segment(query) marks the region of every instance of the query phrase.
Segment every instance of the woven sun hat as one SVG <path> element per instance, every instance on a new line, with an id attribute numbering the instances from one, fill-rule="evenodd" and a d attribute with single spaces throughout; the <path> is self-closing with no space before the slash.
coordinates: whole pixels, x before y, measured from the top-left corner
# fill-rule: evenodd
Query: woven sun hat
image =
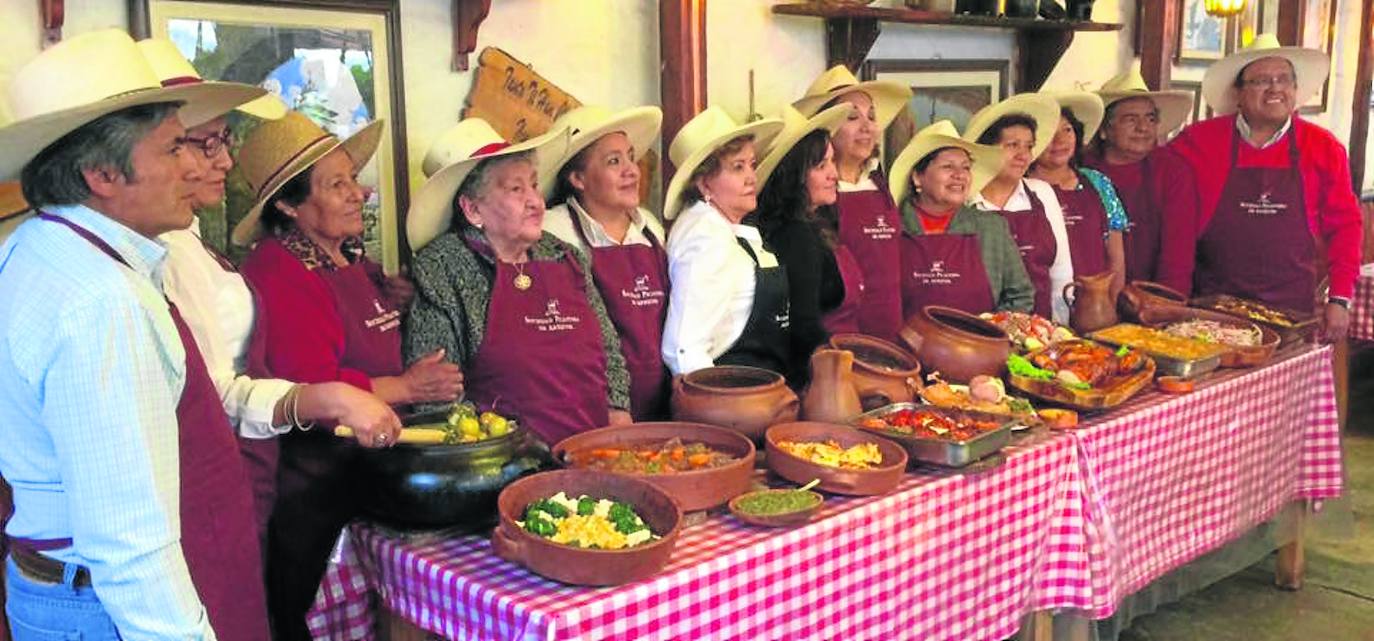
<path id="1" fill-rule="evenodd" d="M 372 157 L 379 146 L 385 123 L 380 119 L 369 123 L 347 138 L 341 139 L 326 131 L 303 114 L 292 111 L 280 119 L 264 121 L 248 134 L 237 154 L 237 163 L 254 196 L 255 203 L 233 230 L 232 241 L 239 246 L 248 246 L 262 234 L 261 217 L 263 208 L 271 197 L 291 179 L 306 171 L 332 151 L 341 148 L 347 152 L 356 169 L 361 169 Z"/>
<path id="2" fill-rule="evenodd" d="M 1035 124 L 1035 143 L 1031 151 L 1032 160 L 1039 157 L 1049 145 L 1058 126 L 1060 115 L 1060 104 L 1052 98 L 1044 94 L 1029 93 L 1017 95 L 979 110 L 970 119 L 964 134 L 965 139 L 974 142 L 1002 117 L 1010 115 L 1023 115 L 1031 119 Z"/>
<path id="3" fill-rule="evenodd" d="M 1259 35 L 1251 45 L 1228 56 L 1210 66 L 1205 73 L 1202 83 L 1202 94 L 1207 104 L 1219 115 L 1234 113 L 1237 109 L 1237 97 L 1234 86 L 1235 80 L 1247 65 L 1259 60 L 1270 57 L 1282 58 L 1290 62 L 1296 75 L 1296 105 L 1303 105 L 1320 91 L 1330 72 L 1331 60 L 1326 54 L 1316 49 L 1280 45 L 1276 35 L 1268 33 Z"/>
<path id="4" fill-rule="evenodd" d="M 13 120 L 0 129 L 0 180 L 16 179 L 24 166 L 46 148 L 77 129 L 111 113 L 138 106 L 160 103 L 180 103 L 179 118 L 188 127 L 204 123 L 264 94 L 264 89 L 237 83 L 206 82 L 165 87 L 132 38 L 123 30 L 107 29 L 74 36 L 48 48 L 18 70 L 7 88 L 6 105 Z"/>
<path id="5" fill-rule="evenodd" d="M 486 121 L 479 118 L 469 118 L 461 121 L 440 136 L 430 147 L 421 166 L 428 179 L 412 199 L 406 221 L 407 238 L 413 251 L 417 251 L 451 228 L 453 216 L 453 200 L 468 175 L 484 161 L 523 152 L 534 151 L 537 170 L 540 176 L 546 175 L 552 165 L 561 161 L 569 146 L 569 129 L 559 126 L 539 136 L 514 144 L 507 143 Z"/>
<path id="6" fill-rule="evenodd" d="M 895 202 L 900 205 L 911 188 L 910 173 L 921 159 L 938 150 L 951 147 L 966 150 L 972 161 L 972 178 L 968 193 L 970 197 L 981 192 L 982 188 L 995 177 L 1002 168 L 1004 157 L 1000 147 L 975 143 L 960 136 L 955 126 L 950 120 L 942 119 L 920 130 L 894 160 L 888 175 L 888 184 Z"/>
<path id="7" fill-rule="evenodd" d="M 807 135 L 818 130 L 825 130 L 832 136 L 857 108 L 853 104 L 846 103 L 833 106 L 809 118 L 790 106 L 784 106 L 779 115 L 783 125 L 781 132 L 772 140 L 756 169 L 757 181 L 761 189 L 786 155 Z"/>
<path id="8" fill-rule="evenodd" d="M 551 197 L 556 189 L 557 175 L 572 158 L 605 135 L 618 132 L 625 134 L 638 157 L 653 144 L 660 132 L 663 114 L 661 108 L 654 106 L 637 107 L 614 112 L 605 107 L 597 105 L 585 105 L 566 112 L 555 121 L 550 130 L 567 129 L 570 135 L 569 146 L 558 158 L 552 158 L 550 164 L 541 163 L 540 188 L 546 200 Z"/>
<path id="9" fill-rule="evenodd" d="M 1126 99 L 1144 97 L 1152 100 L 1159 112 L 1159 130 L 1162 134 L 1174 131 L 1185 122 L 1191 114 L 1193 106 L 1193 97 L 1191 92 L 1184 90 L 1173 90 L 1153 91 L 1149 89 L 1139 69 L 1133 66 L 1126 71 L 1106 81 L 1096 93 L 1102 98 L 1104 109 L 1109 108 L 1116 102 Z"/>
<path id="10" fill-rule="evenodd" d="M 756 150 L 766 149 L 783 128 L 782 120 L 775 119 L 764 119 L 740 125 L 719 106 L 710 106 L 684 124 L 670 145 L 668 154 L 676 171 L 665 193 L 663 216 L 665 220 L 673 220 L 682 207 L 682 195 L 696 169 L 722 147 L 738 137 L 751 136 Z"/>
<path id="11" fill-rule="evenodd" d="M 874 102 L 877 125 L 880 131 L 885 129 L 906 106 L 912 95 L 911 89 L 899 83 L 888 81 L 868 81 L 860 82 L 845 65 L 836 65 L 821 74 L 810 86 L 802 98 L 793 103 L 793 107 L 807 117 L 814 116 L 826 105 L 840 96 L 856 91 L 861 91 L 867 94 Z"/>
<path id="12" fill-rule="evenodd" d="M 148 38 L 136 43 L 160 80 L 163 87 L 197 84 L 205 82 L 191 64 L 180 52 L 172 41 L 159 38 Z M 267 93 L 266 95 L 236 107 L 235 110 L 265 120 L 273 120 L 283 117 L 287 111 L 286 105 L 275 94 Z"/>
<path id="13" fill-rule="evenodd" d="M 1093 139 L 1103 120 L 1105 112 L 1105 106 L 1101 97 L 1094 93 L 1086 91 L 1048 91 L 1042 93 L 1056 101 L 1060 107 L 1068 109 L 1083 126 L 1082 139 L 1078 141 L 1080 146 Z"/>

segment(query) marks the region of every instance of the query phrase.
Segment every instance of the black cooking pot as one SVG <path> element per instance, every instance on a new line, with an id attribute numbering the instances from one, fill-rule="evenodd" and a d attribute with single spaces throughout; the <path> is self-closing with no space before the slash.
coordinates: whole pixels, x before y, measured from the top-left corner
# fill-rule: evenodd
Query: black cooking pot
<path id="1" fill-rule="evenodd" d="M 450 445 L 417 445 L 401 444 L 385 449 L 363 449 L 360 459 L 362 507 L 366 514 L 384 524 L 405 529 L 459 528 L 465 531 L 477 531 L 491 527 L 497 521 L 496 502 L 501 490 L 516 479 L 552 465 L 547 448 L 518 426 L 504 436 L 468 444 Z M 409 416 L 403 423 L 408 427 L 432 426 L 447 419 L 446 413 Z"/>

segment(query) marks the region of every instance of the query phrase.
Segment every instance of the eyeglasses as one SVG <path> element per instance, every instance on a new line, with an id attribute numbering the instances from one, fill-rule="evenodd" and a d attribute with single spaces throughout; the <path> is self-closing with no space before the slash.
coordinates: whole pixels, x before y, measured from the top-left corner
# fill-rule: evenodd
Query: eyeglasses
<path id="1" fill-rule="evenodd" d="M 187 144 L 199 148 L 206 158 L 214 159 L 224 148 L 231 145 L 233 141 L 233 134 L 227 127 L 218 133 L 199 138 L 188 136 L 182 139 Z"/>
<path id="2" fill-rule="evenodd" d="M 1243 83 L 1246 87 L 1253 88 L 1263 88 L 1271 86 L 1278 88 L 1288 88 L 1294 86 L 1295 82 L 1295 77 L 1291 74 L 1284 74 L 1265 76 L 1256 76 L 1243 79 Z"/>

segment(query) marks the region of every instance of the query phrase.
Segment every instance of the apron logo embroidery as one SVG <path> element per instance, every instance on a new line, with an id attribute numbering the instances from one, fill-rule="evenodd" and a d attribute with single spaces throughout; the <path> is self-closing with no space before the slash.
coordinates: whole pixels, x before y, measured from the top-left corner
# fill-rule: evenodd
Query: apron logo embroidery
<path id="1" fill-rule="evenodd" d="M 650 275 L 642 274 L 634 278 L 632 290 L 621 289 L 621 297 L 630 301 L 631 306 L 637 307 L 644 306 L 661 306 L 666 293 L 661 289 L 654 289 L 651 285 Z"/>
<path id="2" fill-rule="evenodd" d="M 896 229 L 889 225 L 884 214 L 878 214 L 872 226 L 863 226 L 863 232 L 871 238 L 877 240 L 887 240 L 894 237 Z"/>
<path id="3" fill-rule="evenodd" d="M 575 330 L 582 319 L 578 316 L 565 316 L 561 314 L 559 307 L 559 300 L 555 298 L 547 300 L 543 317 L 524 316 L 523 319 L 527 326 L 535 326 L 539 332 L 557 332 Z"/>
<path id="4" fill-rule="evenodd" d="M 950 285 L 962 277 L 960 272 L 945 271 L 945 260 L 934 260 L 926 272 L 918 271 L 913 271 L 912 276 L 923 285 Z"/>
<path id="5" fill-rule="evenodd" d="M 381 332 L 387 332 L 398 328 L 400 324 L 400 310 L 395 310 L 387 311 L 381 304 L 378 299 L 374 298 L 372 302 L 375 309 L 378 315 L 363 322 L 366 329 L 376 329 Z"/>
<path id="6" fill-rule="evenodd" d="M 1284 212 L 1288 207 L 1287 203 L 1275 203 L 1270 200 L 1270 192 L 1261 192 L 1258 199 L 1254 201 L 1241 200 L 1239 204 L 1245 211 L 1248 215 L 1272 215 Z"/>

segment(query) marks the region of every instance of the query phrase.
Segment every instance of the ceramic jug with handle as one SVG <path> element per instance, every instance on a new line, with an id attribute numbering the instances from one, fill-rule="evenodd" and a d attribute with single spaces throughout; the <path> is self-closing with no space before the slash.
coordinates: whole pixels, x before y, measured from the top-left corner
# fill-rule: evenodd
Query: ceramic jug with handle
<path id="1" fill-rule="evenodd" d="M 1113 276 L 1111 270 L 1100 274 L 1077 276 L 1074 281 L 1065 285 L 1062 292 L 1065 302 L 1071 307 L 1070 326 L 1076 332 L 1082 335 L 1117 324 L 1118 320 L 1116 304 L 1111 295 L 1110 288 Z M 1071 299 L 1069 291 L 1075 292 Z"/>

